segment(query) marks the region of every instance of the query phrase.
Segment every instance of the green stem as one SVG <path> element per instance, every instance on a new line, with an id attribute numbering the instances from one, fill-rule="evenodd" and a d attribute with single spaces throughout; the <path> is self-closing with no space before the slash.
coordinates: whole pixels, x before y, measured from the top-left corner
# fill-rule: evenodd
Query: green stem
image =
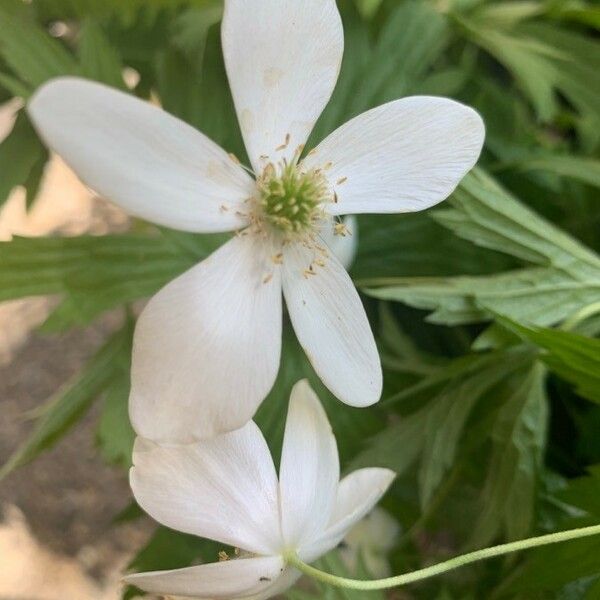
<path id="1" fill-rule="evenodd" d="M 505 555 L 523 550 L 567 541 L 600 534 L 600 524 L 541 536 L 504 544 L 468 553 L 429 567 L 401 575 L 378 580 L 357 580 L 340 577 L 321 571 L 305 563 L 295 554 L 286 557 L 288 564 L 294 567 L 309 577 L 330 585 L 343 588 L 367 591 L 380 590 L 401 586 L 439 575 L 458 568 L 484 560 Z"/>

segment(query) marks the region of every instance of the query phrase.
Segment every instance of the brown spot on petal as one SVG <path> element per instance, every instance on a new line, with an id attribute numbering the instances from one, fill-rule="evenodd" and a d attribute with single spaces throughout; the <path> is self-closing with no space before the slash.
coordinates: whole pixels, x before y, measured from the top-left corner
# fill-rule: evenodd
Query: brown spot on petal
<path id="1" fill-rule="evenodd" d="M 255 128 L 255 121 L 253 113 L 249 109 L 245 109 L 241 111 L 240 118 L 240 125 L 242 129 L 245 133 L 251 133 Z"/>
<path id="2" fill-rule="evenodd" d="M 284 74 L 282 70 L 274 67 L 270 67 L 272 68 L 268 68 L 264 71 L 263 78 L 264 85 L 268 88 L 275 87 L 279 82 Z"/>

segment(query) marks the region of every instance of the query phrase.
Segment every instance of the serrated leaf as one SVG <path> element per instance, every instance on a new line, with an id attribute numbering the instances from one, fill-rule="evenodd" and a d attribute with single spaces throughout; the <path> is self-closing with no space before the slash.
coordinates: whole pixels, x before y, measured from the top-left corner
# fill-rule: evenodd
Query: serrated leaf
<path id="1" fill-rule="evenodd" d="M 503 530 L 510 541 L 526 537 L 533 525 L 537 482 L 541 467 L 546 438 L 548 403 L 545 391 L 545 371 L 541 365 L 536 364 L 521 378 L 516 380 L 513 392 L 504 402 L 499 411 L 491 432 L 494 447 L 486 484 L 482 494 L 483 511 L 473 526 L 473 534 L 468 545 L 472 547 L 479 547 L 490 544 Z"/>
<path id="2" fill-rule="evenodd" d="M 597 299 L 600 288 L 600 257 L 520 203 L 481 171 L 475 171 L 464 180 L 452 199 L 453 208 L 438 210 L 434 216 L 438 222 L 479 246 L 503 252 L 539 266 L 485 277 L 423 278 L 396 278 L 380 281 L 373 279 L 371 283 L 382 287 L 367 289 L 368 294 L 381 299 L 402 301 L 418 308 L 434 310 L 429 320 L 438 323 L 450 324 L 471 323 L 490 319 L 489 308 L 516 321 L 546 326 L 558 323 Z M 360 284 L 369 288 L 370 280 L 363 280 Z"/>
<path id="3" fill-rule="evenodd" d="M 521 336 L 535 344 L 544 351 L 540 357 L 548 367 L 560 377 L 576 386 L 576 390 L 581 396 L 600 403 L 600 340 L 586 337 L 577 333 L 552 329 L 548 329 L 527 327 L 516 323 L 504 321 L 500 318 L 501 322 Z"/>
<path id="4" fill-rule="evenodd" d="M 37 295 L 60 294 L 64 296 L 63 301 L 51 315 L 45 327 L 46 331 L 55 331 L 88 323 L 103 312 L 127 302 L 152 295 L 165 284 L 212 252 L 223 240 L 223 236 L 188 236 L 174 232 L 170 234 L 132 234 L 62 238 L 13 238 L 12 242 L 0 242 L 0 301 Z"/>
<path id="5" fill-rule="evenodd" d="M 508 396 L 512 389 L 508 385 L 526 365 L 531 365 L 532 354 L 520 347 L 485 354 L 467 356 L 435 365 L 429 364 L 420 382 L 403 390 L 394 398 L 385 400 L 387 405 L 394 401 L 423 397 L 426 405 L 400 418 L 370 440 L 368 448 L 355 459 L 352 466 L 359 467 L 373 465 L 391 468 L 401 476 L 412 464 L 418 463 L 419 494 L 422 507 L 427 507 L 445 476 L 456 463 L 460 451 L 465 449 L 463 439 L 468 421 L 475 407 L 486 398 Z M 406 362 L 402 362 L 402 369 L 407 368 Z"/>
<path id="6" fill-rule="evenodd" d="M 132 327 L 128 321 L 123 328 L 113 335 L 108 340 L 85 366 L 64 389 L 48 402 L 28 437 L 13 453 L 0 470 L 0 480 L 15 469 L 31 461 L 43 451 L 54 446 L 86 412 L 92 404 L 110 385 L 121 364 L 128 364 L 131 349 Z"/>

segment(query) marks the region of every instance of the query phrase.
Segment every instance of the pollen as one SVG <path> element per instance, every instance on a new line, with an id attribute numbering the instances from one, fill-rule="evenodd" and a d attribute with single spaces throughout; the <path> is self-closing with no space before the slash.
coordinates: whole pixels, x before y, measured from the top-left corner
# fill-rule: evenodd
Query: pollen
<path id="1" fill-rule="evenodd" d="M 310 231 L 323 216 L 322 205 L 332 200 L 327 181 L 321 170 L 314 169 L 304 170 L 296 163 L 300 153 L 296 151 L 296 156 L 291 162 L 283 161 L 276 165 L 269 163 L 257 180 L 258 192 L 258 219 L 287 234 L 302 233 Z"/>

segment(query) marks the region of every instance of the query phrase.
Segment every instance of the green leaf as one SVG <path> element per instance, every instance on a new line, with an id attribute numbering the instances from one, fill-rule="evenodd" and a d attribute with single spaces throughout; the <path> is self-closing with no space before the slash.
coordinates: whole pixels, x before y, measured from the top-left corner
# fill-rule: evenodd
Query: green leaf
<path id="1" fill-rule="evenodd" d="M 404 214 L 402 215 L 371 215 L 358 217 L 358 247 L 356 259 L 351 270 L 353 277 L 360 286 L 374 278 L 468 274 L 479 274 L 483 271 L 493 273 L 515 265 L 513 260 L 496 252 L 483 250 L 449 234 L 427 214 Z"/>
<path id="2" fill-rule="evenodd" d="M 592 36 L 584 36 L 578 33 L 543 22 L 531 22 L 518 27 L 519 35 L 527 36 L 555 49 L 557 55 L 554 60 L 555 68 L 555 85 L 558 90 L 578 112 L 577 127 L 587 149 L 597 148 L 600 141 L 600 82 L 597 75 L 600 64 L 600 42 Z"/>
<path id="3" fill-rule="evenodd" d="M 547 171 L 565 177 L 571 178 L 595 187 L 600 187 L 600 161 L 595 159 L 569 155 L 559 156 L 552 156 L 548 155 L 519 161 L 516 166 L 519 170 L 526 171 Z"/>
<path id="4" fill-rule="evenodd" d="M 557 68 L 553 61 L 559 55 L 551 46 L 526 37 L 519 37 L 512 32 L 491 26 L 484 20 L 460 18 L 459 22 L 470 39 L 476 44 L 488 52 L 508 69 L 513 74 L 518 85 L 533 104 L 539 117 L 544 120 L 551 120 L 556 115 L 559 105 L 554 91 L 557 81 Z"/>
<path id="5" fill-rule="evenodd" d="M 127 468 L 131 466 L 132 454 L 135 437 L 135 433 L 130 425 L 128 409 L 128 402 L 130 387 L 129 372 L 130 362 L 120 365 L 120 372 L 116 373 L 106 390 L 96 436 L 100 450 L 105 461 L 110 464 L 115 464 Z"/>
<path id="6" fill-rule="evenodd" d="M 39 192 L 45 171 L 46 164 L 48 163 L 49 157 L 48 151 L 44 148 L 41 154 L 33 166 L 24 184 L 26 192 L 26 206 L 27 210 L 31 209 L 36 199 Z"/>
<path id="7" fill-rule="evenodd" d="M 119 89 L 125 90 L 126 88 L 123 78 L 123 65 L 116 49 L 111 45 L 100 26 L 94 21 L 86 18 L 79 33 L 78 56 L 81 67 L 81 75 Z"/>
<path id="8" fill-rule="evenodd" d="M 4 283 L 0 289 L 0 301 L 37 295 L 60 294 L 65 297 L 45 326 L 46 331 L 54 331 L 88 323 L 104 311 L 134 300 L 152 295 L 165 284 L 212 252 L 224 240 L 222 235 L 190 236 L 174 232 L 161 235 L 149 234 L 133 234 L 63 238 L 14 238 L 9 242 L 0 243 L 0 280 Z"/>
<path id="9" fill-rule="evenodd" d="M 505 324 L 519 335 L 535 344 L 544 351 L 540 357 L 547 366 L 561 378 L 575 385 L 577 393 L 583 397 L 600 403 L 600 340 L 589 338 L 579 334 L 561 330 L 527 327 L 500 319 L 500 322 Z"/>
<path id="10" fill-rule="evenodd" d="M 378 466 L 390 468 L 400 475 L 415 463 L 419 464 L 418 472 L 419 494 L 422 508 L 426 508 L 449 470 L 456 464 L 459 454 L 466 449 L 464 438 L 468 423 L 475 408 L 486 399 L 510 397 L 515 381 L 521 381 L 524 366 L 531 365 L 532 354 L 520 347 L 485 354 L 465 356 L 433 365 L 421 360 L 415 372 L 421 371 L 422 377 L 418 383 L 403 389 L 396 395 L 385 400 L 386 407 L 393 402 L 412 400 L 420 407 L 425 402 L 424 406 L 394 422 L 369 441 L 369 446 L 353 462 L 353 467 Z M 410 370 L 414 363 L 402 358 L 385 356 L 384 363 L 391 369 Z"/>
<path id="11" fill-rule="evenodd" d="M 17 468 L 36 458 L 41 452 L 54 446 L 86 412 L 97 397 L 108 389 L 122 364 L 128 364 L 131 348 L 132 326 L 128 321 L 125 326 L 111 337 L 107 341 L 73 380 L 44 407 L 32 431 L 27 438 L 0 469 L 0 480 Z"/>
<path id="12" fill-rule="evenodd" d="M 417 93 L 436 60 L 441 56 L 448 42 L 448 26 L 445 18 L 429 4 L 414 0 L 409 0 L 396 5 L 386 20 L 374 43 L 370 39 L 370 31 L 353 6 L 343 9 L 345 38 L 345 54 L 339 79 L 332 98 L 318 122 L 306 147 L 312 148 L 329 133 L 352 117 L 372 107 L 411 93 Z"/>
<path id="13" fill-rule="evenodd" d="M 600 517 L 600 465 L 596 465 L 588 468 L 588 474 L 570 481 L 565 489 L 561 490 L 556 494 L 559 499 L 586 512 L 595 517 Z"/>
<path id="14" fill-rule="evenodd" d="M 402 97 L 418 89 L 418 85 L 441 54 L 448 42 L 449 29 L 445 17 L 431 6 L 419 1 L 409 0 L 399 4 L 386 20 L 368 63 L 364 68 L 360 86 L 355 87 L 352 93 L 349 114 L 355 115 L 375 105 Z"/>
<path id="15" fill-rule="evenodd" d="M 433 322 L 455 325 L 490 320 L 490 310 L 506 315 L 514 321 L 546 326 L 558 323 L 596 300 L 600 289 L 600 257 L 520 203 L 481 171 L 475 171 L 466 178 L 452 198 L 452 208 L 437 211 L 434 216 L 437 221 L 478 246 L 503 252 L 539 266 L 490 276 L 476 277 L 366 279 L 361 281 L 368 294 L 381 299 L 402 301 L 418 308 L 435 310 L 429 319 Z"/>
<path id="16" fill-rule="evenodd" d="M 509 540 L 513 540 L 526 537 L 534 523 L 536 493 L 538 478 L 542 464 L 546 438 L 548 410 L 545 388 L 545 371 L 541 365 L 537 364 L 527 372 L 501 407 L 491 432 L 493 443 L 493 452 L 486 483 L 482 495 L 483 511 L 473 527 L 473 533 L 468 546 L 479 547 L 489 544 L 504 530 Z"/>
<path id="17" fill-rule="evenodd" d="M 47 154 L 23 110 L 17 116 L 15 123 L 11 132 L 0 144 L 0 182 L 0 206 L 7 200 L 14 187 L 21 185 L 27 186 L 28 198 L 35 196 Z"/>
<path id="18" fill-rule="evenodd" d="M 556 544 L 528 552 L 526 562 L 518 569 L 496 591 L 494 596 L 500 599 L 514 598 L 515 594 L 522 593 L 524 598 L 533 598 L 542 597 L 531 595 L 537 592 L 546 591 L 554 594 L 567 583 L 586 577 L 593 577 L 600 574 L 600 536 L 593 537 Z M 574 520 L 563 524 L 564 529 L 594 525 L 598 521 Z M 553 595 L 548 597 L 557 597 Z"/>
<path id="19" fill-rule="evenodd" d="M 0 55 L 20 79 L 34 89 L 49 79 L 58 76 L 79 73 L 79 68 L 74 58 L 59 41 L 51 37 L 48 32 L 32 22 L 10 15 L 0 7 L 0 19 L 4 25 L 0 28 Z"/>
<path id="20" fill-rule="evenodd" d="M 217 25 L 209 28 L 201 61 L 196 57 L 190 58 L 178 49 L 168 49 L 160 54 L 156 66 L 158 91 L 165 108 L 200 130 L 217 143 L 243 161 L 247 160 L 227 79 L 220 42 L 220 34 Z"/>
<path id="21" fill-rule="evenodd" d="M 569 271 L 581 270 L 582 274 L 589 273 L 597 274 L 597 270 L 600 266 L 600 257 L 560 229 L 527 207 L 502 187 L 492 178 L 480 169 L 475 169 L 464 179 L 451 200 L 452 208 L 435 211 L 435 217 L 438 222 L 454 231 L 458 235 L 480 246 L 503 252 L 532 263 Z"/>

